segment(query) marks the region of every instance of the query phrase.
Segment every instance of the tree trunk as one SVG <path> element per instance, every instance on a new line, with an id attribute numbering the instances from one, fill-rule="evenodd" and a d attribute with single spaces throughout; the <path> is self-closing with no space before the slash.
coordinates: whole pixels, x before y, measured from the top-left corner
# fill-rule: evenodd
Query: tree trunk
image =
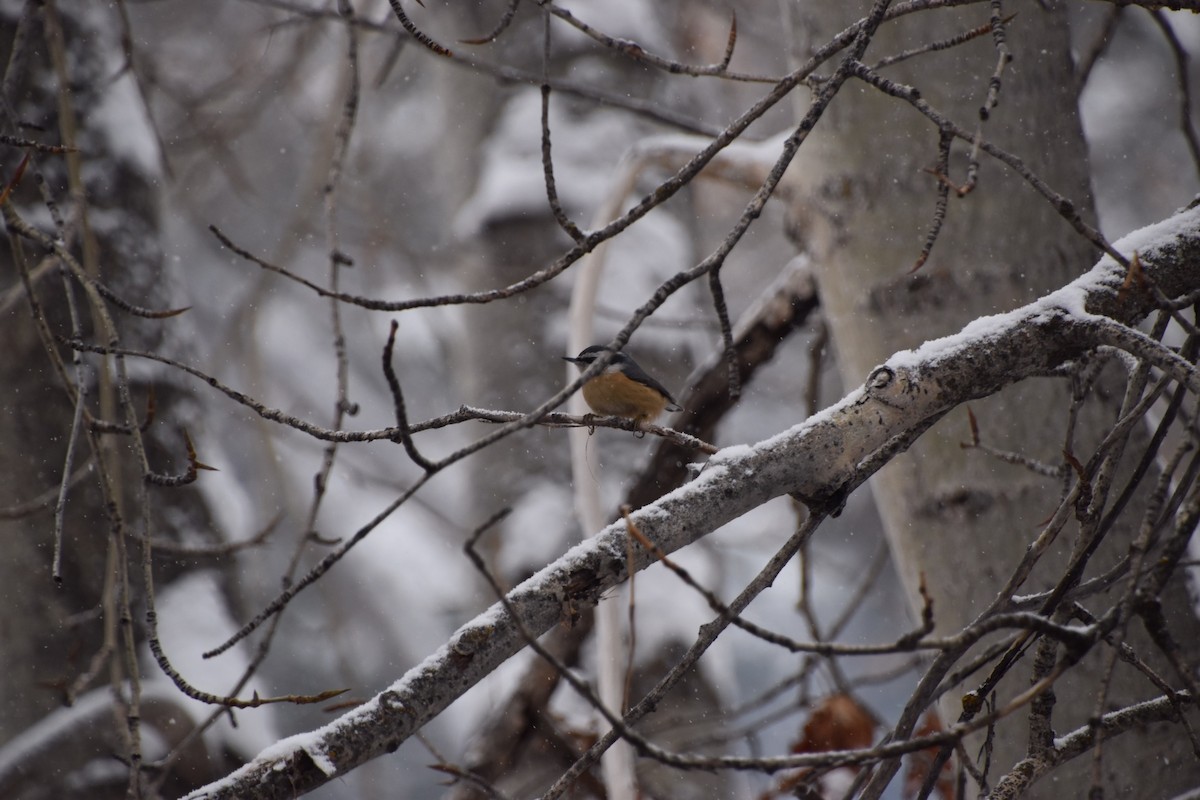
<path id="1" fill-rule="evenodd" d="M 947 219 L 927 264 L 911 274 L 934 216 L 939 133 L 936 126 L 906 103 L 860 84 L 848 86 L 799 155 L 793 169 L 804 177 L 811 199 L 804 219 L 817 260 L 820 291 L 845 384 L 854 387 L 892 353 L 958 330 L 976 317 L 1009 310 L 1062 285 L 1094 263 L 1095 251 L 1022 177 L 983 154 L 977 188 L 961 199 L 951 191 Z M 922 581 L 929 588 L 938 631 L 957 631 L 985 609 L 1061 498 L 1062 482 L 959 446 L 971 438 L 966 412 L 954 411 L 871 481 L 898 567 L 917 609 Z M 1054 3 L 1048 10 L 1028 5 L 1006 28 L 1014 60 L 1003 69 L 998 104 L 982 127 L 984 138 L 1021 157 L 1035 173 L 1093 220 L 1086 151 L 1075 106 L 1066 14 Z M 1112 423 L 1121 392 L 1085 406 L 1072 444 L 1063 439 L 1071 393 L 1067 380 L 1038 379 L 972 404 L 984 443 L 1058 465 L 1067 446 L 1085 463 Z M 916 87 L 929 104 L 970 131 L 976 126 L 999 54 L 990 36 L 884 68 L 884 77 Z M 1200 768 L 1179 733 L 1150 731 L 1133 747 L 1109 747 L 1104 750 L 1105 788 L 1116 797 L 1164 797 L 1200 781 Z M 974 28 L 988 20 L 985 6 L 971 6 L 959 11 L 901 19 L 883 26 L 866 55 L 865 62 Z M 1096 706 L 1100 659 L 1094 657 L 1077 679 L 1056 686 L 1055 728 L 1062 732 L 1086 723 Z M 1034 796 L 1080 796 L 1088 787 L 1090 759 L 1079 759 L 1051 785 L 1034 785 Z M 1020 593 L 1047 588 L 1060 576 L 1074 545 L 1064 534 Z M 814 42 L 866 12 L 865 2 L 838 5 L 821 3 Z M 1026 743 L 1015 721 L 1008 721 L 1009 735 L 998 734 L 993 762 L 1001 771 L 1022 758 Z M 1109 699 L 1123 703 L 1156 690 L 1132 670 L 1118 668 Z M 1128 552 L 1129 526 L 1111 533 L 1089 574 Z M 1181 641 L 1200 642 L 1195 621 L 1185 604 L 1167 612 Z M 954 142 L 949 179 L 961 185 L 966 179 L 968 143 Z M 944 697 L 943 715 L 959 717 L 958 698 L 983 677 L 978 675 Z M 1148 773 L 1138 767 L 1151 753 L 1188 766 Z M 1011 676 L 998 689 L 1004 699 L 1028 687 Z"/>
<path id="2" fill-rule="evenodd" d="M 0 382 L 6 397 L 0 408 L 0 507 L 9 510 L 0 523 L 5 552 L 0 568 L 0 745 L 21 744 L 22 733 L 96 686 L 124 687 L 138 655 L 123 650 L 126 641 L 143 641 L 138 535 L 174 541 L 184 529 L 196 544 L 212 529 L 198 495 L 189 487 L 160 490 L 144 527 L 136 499 L 145 479 L 123 435 L 98 435 L 89 441 L 84 417 L 71 465 L 64 467 L 75 404 L 46 350 L 53 346 L 65 363 L 65 380 L 76 382 L 71 349 L 40 337 L 21 274 L 24 270 L 50 337 L 73 337 L 66 292 L 73 292 L 84 339 L 100 337 L 84 291 L 46 252 L 8 227 L 0 261 L 4 310 L 0 318 Z M 76 147 L 72 154 L 35 153 L 5 144 L 0 149 L 6 186 L 27 154 L 30 162 L 5 204 L 49 236 L 61 236 L 89 273 L 127 301 L 148 308 L 167 308 L 158 229 L 153 148 L 137 151 L 135 141 L 147 141 L 129 79 L 113 77 L 122 60 L 118 32 L 107 18 L 75 4 L 30 3 L 0 12 L 0 63 L 6 64 L 0 131 L 10 136 Z M 128 758 L 125 719 L 104 703 L 74 710 L 73 724 L 57 726 L 38 757 L 0 774 L 0 795 L 7 797 L 125 796 L 128 781 L 117 768 L 95 781 L 84 769 L 97 758 Z M 184 393 L 167 380 L 154 386 L 159 423 L 149 425 L 144 437 L 154 468 L 169 474 L 182 466 L 184 446 L 174 411 Z M 102 421 L 121 423 L 110 365 L 100 356 L 87 356 L 83 373 L 89 412 Z M 125 316 L 116 321 L 126 347 L 161 348 L 165 321 Z M 64 508 L 61 582 L 53 581 L 55 501 L 64 470 L 73 475 Z M 166 718 L 177 729 L 190 717 L 168 699 L 147 699 L 140 710 L 148 731 Z M 225 765 L 211 764 L 179 783 L 166 782 L 164 790 L 182 791 L 215 775 Z M 162 583 L 195 564 L 187 558 L 158 560 L 156 574 Z M 52 228 L 46 196 L 52 197 L 65 222 L 62 231 Z M 102 494 L 96 463 L 103 458 L 114 493 Z M 144 378 L 131 388 L 136 402 L 146 403 L 150 388 Z M 117 575 L 127 570 L 132 586 L 123 605 Z M 121 564 L 119 538 L 132 560 Z M 133 640 L 122 637 L 125 624 L 133 626 Z"/>

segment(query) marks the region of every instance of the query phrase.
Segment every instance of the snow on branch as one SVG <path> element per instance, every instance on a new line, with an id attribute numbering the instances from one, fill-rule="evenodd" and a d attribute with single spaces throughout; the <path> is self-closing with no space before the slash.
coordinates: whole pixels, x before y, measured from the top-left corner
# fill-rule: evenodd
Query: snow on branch
<path id="1" fill-rule="evenodd" d="M 1195 391 L 1200 391 L 1200 374 L 1171 350 L 1130 328 L 1151 312 L 1194 293 L 1200 299 L 1200 209 L 1192 208 L 1121 239 L 1114 247 L 1132 263 L 1127 269 L 1107 255 L 1074 282 L 1018 310 L 977 320 L 958 333 L 897 354 L 871 372 L 864 384 L 832 407 L 761 443 L 723 448 L 707 462 L 696 479 L 629 516 L 632 523 L 664 553 L 675 552 L 774 497 L 789 494 L 825 511 L 834 507 L 851 491 L 892 455 L 950 409 L 1030 377 L 1054 373 L 1099 345 L 1114 346 L 1149 362 Z M 499 602 L 454 633 L 448 642 L 376 697 L 320 729 L 284 739 L 229 776 L 193 793 L 189 798 L 293 798 L 393 750 L 526 644 L 521 628 L 537 636 L 572 618 L 581 606 L 595 604 L 603 592 L 628 578 L 626 521 L 621 520 L 571 550 L 507 594 L 508 605 L 521 618 L 518 625 Z M 641 547 L 633 565 L 640 570 L 658 559 Z"/>

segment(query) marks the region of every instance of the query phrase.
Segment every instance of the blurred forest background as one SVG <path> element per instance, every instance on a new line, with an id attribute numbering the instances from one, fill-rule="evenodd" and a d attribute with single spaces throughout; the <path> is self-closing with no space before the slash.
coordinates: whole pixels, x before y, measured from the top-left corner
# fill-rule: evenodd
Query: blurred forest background
<path id="1" fill-rule="evenodd" d="M 0 536 L 0 797 L 127 797 L 130 759 L 148 767 L 140 791 L 174 797 L 224 775 L 282 737 L 319 727 L 392 683 L 497 597 L 462 547 L 498 509 L 512 511 L 480 538 L 479 549 L 499 584 L 511 588 L 593 533 L 578 522 L 569 435 L 581 435 L 605 522 L 633 495 L 639 505 L 674 487 L 646 467 L 662 439 L 619 429 L 537 426 L 518 431 L 428 478 L 398 440 L 329 442 L 286 423 L 290 417 L 327 430 L 378 431 L 396 425 L 396 404 L 380 359 L 395 320 L 394 364 L 411 424 L 472 408 L 528 413 L 566 385 L 577 269 L 494 302 L 438 302 L 403 310 L 332 301 L 294 277 L 357 298 L 388 303 L 500 290 L 556 263 L 576 244 L 547 201 L 542 131 L 549 130 L 557 198 L 567 219 L 589 233 L 655 189 L 871 4 L 803 1 L 404 2 L 407 19 L 435 43 L 419 43 L 383 0 L 44 0 L 0 3 L 3 204 L 9 245 L 0 259 Z M 1099 252 L 997 161 L 984 156 L 973 193 L 950 197 L 944 234 L 914 272 L 938 204 L 939 130 L 899 101 L 851 80 L 712 280 L 688 282 L 633 332 L 626 349 L 681 399 L 726 374 L 722 316 L 734 335 L 761 321 L 770 298 L 789 310 L 745 361 L 739 395 L 663 422 L 722 447 L 767 439 L 837 400 L 893 352 L 1029 301 L 1090 268 Z M 1200 78 L 1200 17 L 1143 3 L 951 3 L 884 25 L 865 62 L 976 30 L 952 49 L 920 54 L 880 73 L 914 86 L 963 127 L 1000 140 L 1069 199 L 1110 242 L 1187 204 L 1200 186 L 1192 95 Z M 974 423 L 961 408 L 942 422 L 948 474 L 931 472 L 940 450 L 913 451 L 907 477 L 858 491 L 749 610 L 758 625 L 801 639 L 888 643 L 920 624 L 919 582 L 929 581 L 939 626 L 962 627 L 980 600 L 889 552 L 924 523 L 894 522 L 886 538 L 880 510 L 928 489 L 967 537 L 986 538 L 1007 510 L 976 511 L 967 495 L 976 474 L 1012 482 L 1019 468 L 960 450 Z M 720 639 L 646 732 L 680 750 L 767 755 L 788 752 L 845 698 L 860 721 L 851 739 L 807 743 L 813 750 L 867 747 L 895 723 L 930 657 L 917 651 L 823 659 L 729 635 Z M 660 286 L 722 248 L 822 83 L 797 84 L 696 178 L 605 246 L 590 343 L 608 343 Z M 395 751 L 316 791 L 323 798 L 486 796 L 446 771 L 497 767 L 496 718 L 538 659 L 522 652 Z M 714 612 L 660 564 L 605 599 L 632 630 L 631 703 L 673 664 Z M 799 504 L 782 496 L 672 556 L 700 584 L 729 599 L 748 583 L 805 516 Z M 510 797 L 536 796 L 608 727 L 564 684 L 512 740 L 515 765 L 487 778 Z M 787 773 L 680 772 L 642 761 L 642 797 L 788 797 Z M 350 690 L 336 700 L 221 711 L 181 693 L 149 650 L 141 544 L 148 536 L 161 647 L 182 678 L 202 692 L 250 698 Z M 998 431 L 1002 419 L 1047 415 L 1062 429 L 1067 394 L 976 407 L 982 431 L 1001 450 L 1044 444 L 1038 457 L 1061 463 L 1061 434 L 1036 430 L 1026 439 Z M 370 533 L 253 634 L 214 659 L 201 658 L 367 525 Z M 497 423 L 467 420 L 414 433 L 421 454 L 437 460 L 495 430 Z M 986 124 L 979 121 L 1001 50 L 989 24 L 1000 14 L 1014 57 Z M 170 360 L 79 353 L 67 340 L 113 345 L 98 304 L 109 307 L 122 347 Z M 1006 500 L 1027 509 L 1018 554 L 1055 507 L 1018 490 Z M 99 299 L 60 271 L 59 247 L 110 292 Z M 581 637 L 563 651 L 588 676 L 598 662 L 595 639 Z M 141 725 L 132 727 L 117 697 L 138 674 Z M 915 796 L 924 776 L 918 767 L 886 788 L 887 797 Z M 964 182 L 971 144 L 955 141 L 948 181 Z M 705 455 L 676 448 L 659 455 L 674 470 Z M 963 565 L 992 556 L 933 543 Z M 1002 277 L 965 277 L 982 260 L 1002 266 Z M 1044 90 L 1054 103 L 1030 112 L 1020 98 Z M 598 768 L 572 796 L 601 796 Z M 1081 777 L 1064 796 L 1084 796 L 1092 778 L 1081 758 Z M 1063 481 L 1056 472 L 1036 485 L 1054 499 Z M 857 773 L 816 791 L 840 797 Z M 253 400 L 249 404 L 207 385 L 205 375 Z M 874 277 L 837 261 L 878 263 Z M 715 65 L 698 75 L 669 65 Z"/>

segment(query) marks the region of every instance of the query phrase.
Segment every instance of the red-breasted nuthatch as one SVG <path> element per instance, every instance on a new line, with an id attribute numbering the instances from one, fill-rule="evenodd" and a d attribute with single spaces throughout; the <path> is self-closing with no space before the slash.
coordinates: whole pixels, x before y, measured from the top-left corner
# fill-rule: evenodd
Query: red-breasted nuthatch
<path id="1" fill-rule="evenodd" d="M 583 397 L 590 408 L 597 414 L 618 416 L 633 419 L 640 425 L 654 419 L 665 410 L 677 411 L 681 410 L 665 387 L 649 375 L 628 355 L 618 351 L 603 372 L 589 380 L 582 388 Z M 586 348 L 576 357 L 563 357 L 583 370 L 607 350 L 602 346 L 594 345 Z"/>

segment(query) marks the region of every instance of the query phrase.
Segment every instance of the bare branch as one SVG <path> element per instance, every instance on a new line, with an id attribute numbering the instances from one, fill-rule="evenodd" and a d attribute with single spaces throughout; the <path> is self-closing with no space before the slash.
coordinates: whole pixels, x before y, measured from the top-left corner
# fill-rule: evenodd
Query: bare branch
<path id="1" fill-rule="evenodd" d="M 860 465 L 907 428 L 924 426 L 954 406 L 1027 377 L 1046 374 L 1097 345 L 1097 314 L 1109 313 L 1124 323 L 1134 323 L 1153 309 L 1153 299 L 1142 293 L 1117 298 L 1124 270 L 1106 257 L 1093 270 L 1063 289 L 1001 319 L 893 357 L 836 406 L 758 446 L 715 455 L 692 484 L 629 516 L 641 532 L 668 554 L 772 496 L 787 493 L 802 497 L 815 509 L 868 477 Z M 463 691 L 525 645 L 521 630 L 536 636 L 555 625 L 573 605 L 594 603 L 603 591 L 627 577 L 626 523 L 618 522 L 508 594 L 504 606 L 497 605 L 463 627 L 439 651 L 388 690 L 290 753 L 275 751 L 192 797 L 281 797 L 324 782 L 398 745 Z M 1200 255 L 1200 210 L 1192 210 L 1121 240 L 1115 247 L 1151 254 L 1149 275 L 1170 298 L 1194 288 L 1194 259 Z M 725 767 L 785 768 L 816 763 L 853 763 L 953 742 L 1032 700 L 1061 674 L 1068 662 L 1060 662 L 1051 674 L 1005 707 L 938 736 L 903 741 L 873 749 L 869 754 L 805 758 L 692 760 L 656 752 L 655 756 L 685 767 L 718 763 Z M 644 551 L 636 556 L 638 569 L 656 560 Z M 975 357 L 980 347 L 988 352 L 986 360 Z"/>

